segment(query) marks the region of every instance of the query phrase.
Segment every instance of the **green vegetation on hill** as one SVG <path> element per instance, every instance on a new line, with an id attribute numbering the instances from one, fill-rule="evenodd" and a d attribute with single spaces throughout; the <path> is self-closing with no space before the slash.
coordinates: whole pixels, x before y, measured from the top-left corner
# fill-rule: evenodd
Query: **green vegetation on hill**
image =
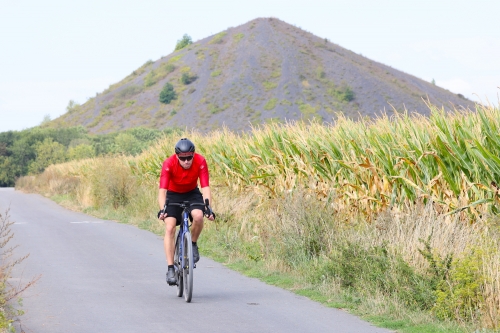
<path id="1" fill-rule="evenodd" d="M 176 43 L 175 51 L 179 50 L 191 44 L 192 44 L 192 39 L 189 35 L 185 34 L 184 34 L 182 38 L 183 39 L 178 40 L 177 45 Z"/>
<path id="2" fill-rule="evenodd" d="M 162 131 L 154 129 L 140 128 L 135 128 L 120 132 L 98 135 L 92 135 L 84 128 L 80 126 L 67 128 L 36 128 L 19 131 L 0 132 L 0 187 L 14 186 L 16 179 L 27 174 L 37 174 L 43 172 L 47 166 L 68 161 L 116 154 L 137 155 L 165 134 L 175 131 L 171 129 Z"/>
<path id="3" fill-rule="evenodd" d="M 159 96 L 159 100 L 161 103 L 168 104 L 173 100 L 177 98 L 177 95 L 172 84 L 168 82 L 164 85 L 164 86 Z"/>

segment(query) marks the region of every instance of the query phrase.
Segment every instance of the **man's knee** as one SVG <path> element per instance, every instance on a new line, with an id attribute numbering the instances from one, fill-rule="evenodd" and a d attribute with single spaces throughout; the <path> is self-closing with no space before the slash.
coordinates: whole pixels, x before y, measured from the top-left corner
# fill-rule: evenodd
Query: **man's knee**
<path id="1" fill-rule="evenodd" d="M 191 215 L 193 219 L 193 223 L 202 223 L 203 221 L 203 213 L 200 209 L 196 209 L 191 211 Z"/>
<path id="2" fill-rule="evenodd" d="M 165 236 L 168 236 L 173 237 L 174 233 L 175 235 L 176 226 L 176 222 L 175 218 L 169 218 L 165 219 Z"/>

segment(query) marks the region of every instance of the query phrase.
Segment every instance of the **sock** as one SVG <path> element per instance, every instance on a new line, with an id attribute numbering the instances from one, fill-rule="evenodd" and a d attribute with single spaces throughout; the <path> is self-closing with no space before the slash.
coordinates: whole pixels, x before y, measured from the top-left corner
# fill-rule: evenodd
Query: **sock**
<path id="1" fill-rule="evenodd" d="M 173 269 L 174 269 L 174 265 L 168 265 L 168 269 L 172 268 Z"/>
<path id="2" fill-rule="evenodd" d="M 197 245 L 197 242 L 192 242 L 193 245 Z"/>

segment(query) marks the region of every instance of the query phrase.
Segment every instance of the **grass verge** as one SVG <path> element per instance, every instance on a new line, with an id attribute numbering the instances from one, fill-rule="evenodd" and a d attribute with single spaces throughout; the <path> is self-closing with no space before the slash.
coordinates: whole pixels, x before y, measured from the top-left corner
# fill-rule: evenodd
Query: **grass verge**
<path id="1" fill-rule="evenodd" d="M 326 306 L 344 310 L 360 317 L 378 326 L 404 333 L 420 332 L 459 333 L 473 332 L 477 324 L 438 319 L 432 312 L 435 299 L 432 292 L 433 275 L 425 269 L 418 271 L 409 266 L 400 249 L 395 245 L 388 245 L 384 238 L 390 237 L 394 242 L 394 231 L 385 229 L 395 222 L 381 217 L 373 226 L 350 218 L 347 228 L 344 220 L 341 224 L 335 222 L 343 219 L 340 215 L 332 216 L 326 209 L 304 199 L 304 195 L 299 195 L 300 201 L 291 197 L 281 200 L 287 203 L 273 221 L 274 225 L 264 225 L 258 221 L 261 217 L 242 217 L 225 208 L 240 203 L 241 209 L 250 210 L 251 202 L 245 203 L 242 197 L 228 196 L 223 189 L 217 194 L 218 218 L 214 223 L 206 221 L 205 228 L 199 243 L 201 255 L 211 258 L 245 275 L 309 298 Z M 161 236 L 164 231 L 163 226 L 152 216 L 139 215 L 133 205 L 78 208 L 68 195 L 58 195 L 51 198 L 64 206 L 101 218 L 132 224 Z M 420 223 L 426 224 L 435 217 L 431 215 Z M 438 220 L 433 228 L 435 233 L 439 233 Z M 290 226 L 292 219 L 296 222 L 288 231 L 285 225 Z M 425 258 L 421 254 L 422 266 L 426 266 Z M 423 240 L 420 248 L 426 249 Z M 404 222 L 400 222 L 399 227 L 404 226 Z"/>

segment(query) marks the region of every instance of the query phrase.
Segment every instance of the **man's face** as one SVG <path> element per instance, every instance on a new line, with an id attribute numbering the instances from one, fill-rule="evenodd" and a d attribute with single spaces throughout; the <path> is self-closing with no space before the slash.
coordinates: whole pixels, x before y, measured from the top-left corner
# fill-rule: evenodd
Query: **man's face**
<path id="1" fill-rule="evenodd" d="M 182 168 L 187 169 L 189 169 L 192 165 L 194 154 L 195 153 L 178 153 L 177 156 L 180 164 Z"/>

